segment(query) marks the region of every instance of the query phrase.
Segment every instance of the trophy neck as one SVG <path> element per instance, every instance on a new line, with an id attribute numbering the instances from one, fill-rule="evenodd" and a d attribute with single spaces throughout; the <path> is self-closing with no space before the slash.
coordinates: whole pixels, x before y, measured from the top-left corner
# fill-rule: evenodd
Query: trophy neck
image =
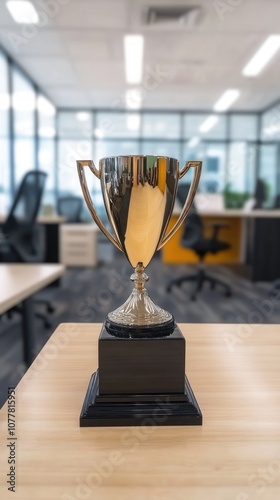
<path id="1" fill-rule="evenodd" d="M 144 272 L 144 267 L 142 262 L 139 262 L 136 267 L 134 272 L 131 276 L 130 278 L 133 283 L 134 281 L 135 289 L 139 292 L 145 290 L 145 284 L 149 279 L 148 275 Z"/>

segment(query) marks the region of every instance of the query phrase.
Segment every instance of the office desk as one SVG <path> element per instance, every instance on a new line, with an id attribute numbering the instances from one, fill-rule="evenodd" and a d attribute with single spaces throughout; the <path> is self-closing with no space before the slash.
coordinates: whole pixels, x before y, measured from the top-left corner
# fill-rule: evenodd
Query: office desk
<path id="1" fill-rule="evenodd" d="M 246 263 L 252 266 L 252 278 L 256 280 L 263 280 L 267 281 L 280 278 L 280 265 L 276 265 L 280 249 L 280 236 L 279 237 L 279 249 L 274 239 L 269 246 L 268 233 L 277 233 L 280 235 L 280 210 L 255 210 L 249 211 L 232 209 L 232 210 L 210 210 L 205 209 L 198 210 L 202 218 L 205 236 L 210 237 L 212 232 L 211 223 L 216 222 L 227 223 L 228 227 L 221 228 L 219 232 L 219 239 L 228 242 L 231 246 L 229 250 L 226 250 L 215 255 L 206 255 L 205 263 L 226 264 Z M 184 223 L 173 237 L 162 249 L 162 255 L 164 263 L 191 263 L 198 262 L 198 258 L 192 250 L 180 246 L 184 228 Z M 181 210 L 175 207 L 174 212 L 171 218 L 168 230 L 172 227 L 178 218 Z M 268 268 L 264 267 L 265 263 L 263 260 L 264 255 Z"/>
<path id="2" fill-rule="evenodd" d="M 280 499 L 280 325 L 180 325 L 187 339 L 187 373 L 203 413 L 203 427 L 156 427 L 144 421 L 142 427 L 110 428 L 79 428 L 79 415 L 90 376 L 97 366 L 97 340 L 101 324 L 65 324 L 59 326 L 23 378 L 16 390 L 17 490 L 15 497 L 21 500 L 75 500 L 79 499 L 110 500 L 187 500 L 253 500 L 260 498 L 275 500 Z M 7 405 L 1 411 L 0 426 L 3 439 L 0 452 L 1 498 L 9 498 L 4 482 L 7 471 Z"/>
<path id="3" fill-rule="evenodd" d="M 58 215 L 54 214 L 49 216 L 40 215 L 37 220 L 38 223 L 44 226 L 45 232 L 46 245 L 45 250 L 44 262 L 49 263 L 56 263 L 60 262 L 60 252 L 59 243 L 60 239 L 59 237 L 60 225 L 67 220 L 65 217 Z"/>
<path id="4" fill-rule="evenodd" d="M 44 263 L 59 263 L 59 228 L 62 223 L 66 221 L 66 217 L 55 214 L 51 215 L 39 215 L 36 222 L 44 227 L 46 244 L 45 248 Z M 0 213 L 0 223 L 3 223 L 6 219 L 6 215 Z"/>
<path id="5" fill-rule="evenodd" d="M 22 323 L 23 329 L 24 355 L 24 360 L 28 365 L 32 360 L 32 355 L 33 339 L 34 335 L 33 330 L 33 318 L 32 295 L 63 275 L 65 267 L 59 264 L 54 265 L 38 264 L 0 264 L 0 315 L 16 305 L 22 302 L 23 306 L 23 319 Z"/>

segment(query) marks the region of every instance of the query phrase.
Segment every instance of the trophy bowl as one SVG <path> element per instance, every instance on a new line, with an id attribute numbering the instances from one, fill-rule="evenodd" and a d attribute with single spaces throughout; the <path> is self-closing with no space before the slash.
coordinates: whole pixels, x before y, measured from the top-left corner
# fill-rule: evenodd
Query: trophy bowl
<path id="1" fill-rule="evenodd" d="M 134 283 L 134 289 L 126 302 L 117 309 L 108 314 L 105 324 L 107 330 L 110 334 L 123 337 L 139 337 L 144 336 L 155 337 L 169 335 L 174 329 L 174 319 L 172 315 L 155 304 L 150 298 L 144 284 L 149 280 L 145 271 L 155 252 L 161 248 L 173 235 L 184 221 L 189 211 L 198 186 L 201 171 L 202 163 L 198 161 L 188 161 L 180 171 L 178 159 L 168 157 L 147 155 L 105 157 L 99 161 L 99 171 L 92 161 L 77 161 L 78 171 L 83 194 L 89 210 L 94 220 L 101 230 L 114 245 L 125 254 L 134 270 L 131 279 Z M 100 219 L 93 204 L 87 184 L 84 168 L 88 168 L 100 180 L 104 203 L 109 221 L 113 229 L 114 236 L 109 233 Z M 167 227 L 173 210 L 179 180 L 188 172 L 190 168 L 194 168 L 194 174 L 189 192 L 180 216 L 171 230 L 166 234 Z"/>

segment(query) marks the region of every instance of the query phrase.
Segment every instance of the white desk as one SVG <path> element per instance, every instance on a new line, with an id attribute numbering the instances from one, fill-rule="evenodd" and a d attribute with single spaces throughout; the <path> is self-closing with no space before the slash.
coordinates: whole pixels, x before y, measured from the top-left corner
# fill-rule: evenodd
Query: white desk
<path id="1" fill-rule="evenodd" d="M 23 303 L 23 330 L 24 352 L 24 360 L 28 365 L 32 361 L 31 352 L 33 337 L 33 318 L 32 295 L 40 290 L 63 275 L 65 269 L 63 265 L 57 264 L 53 265 L 45 264 L 0 264 L 0 315 L 21 302 Z"/>
<path id="2" fill-rule="evenodd" d="M 62 223 L 66 221 L 66 217 L 58 215 L 59 214 L 54 214 L 52 215 L 39 215 L 37 218 L 37 222 L 41 224 L 58 224 Z M 6 219 L 7 215 L 4 215 L 3 213 L 1 214 L 0 215 L 0 223 L 4 222 Z"/>

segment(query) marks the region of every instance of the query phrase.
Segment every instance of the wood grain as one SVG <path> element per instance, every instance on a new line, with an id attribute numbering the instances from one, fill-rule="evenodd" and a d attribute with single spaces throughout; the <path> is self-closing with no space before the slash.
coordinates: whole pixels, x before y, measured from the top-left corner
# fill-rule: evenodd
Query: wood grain
<path id="1" fill-rule="evenodd" d="M 260 498 L 267 500 L 277 500 L 280 496 L 280 328 L 275 325 L 250 325 L 245 336 L 242 325 L 179 325 L 187 339 L 187 374 L 203 413 L 204 422 L 202 427 L 159 427 L 153 425 L 125 428 L 79 428 L 79 415 L 90 376 L 97 366 L 97 340 L 100 329 L 99 324 L 61 324 L 23 378 L 17 389 L 17 491 L 13 497 L 23 500 L 82 500 L 86 499 L 105 500 L 126 500 L 147 498 L 154 500 L 254 500 Z M 3 406 L 0 417 L 1 439 L 0 462 L 1 480 L 0 499 L 10 498 L 5 485 L 7 466 L 7 407 Z"/>

